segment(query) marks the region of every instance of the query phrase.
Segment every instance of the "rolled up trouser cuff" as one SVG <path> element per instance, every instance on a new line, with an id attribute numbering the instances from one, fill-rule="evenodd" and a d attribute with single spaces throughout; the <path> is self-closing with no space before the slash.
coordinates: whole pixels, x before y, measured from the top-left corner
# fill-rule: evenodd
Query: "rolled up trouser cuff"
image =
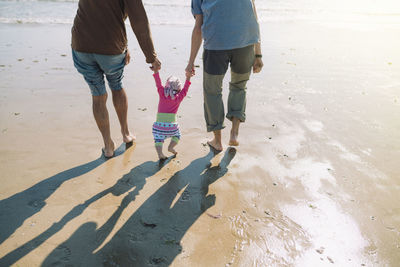
<path id="1" fill-rule="evenodd" d="M 118 91 L 123 89 L 123 87 L 122 83 L 118 84 L 113 84 L 112 86 L 109 82 L 109 86 L 112 91 Z"/>
<path id="2" fill-rule="evenodd" d="M 110 90 L 121 90 L 123 87 L 122 83 L 123 73 L 125 65 L 125 59 L 126 55 L 125 53 L 117 55 L 104 55 L 92 53 L 88 53 L 80 52 L 72 50 L 72 54 L 74 65 L 80 74 L 81 73 L 83 75 L 90 88 L 92 95 L 97 96 L 106 94 L 106 89 L 104 81 L 104 76 L 105 74 L 109 84 Z"/>
<path id="3" fill-rule="evenodd" d="M 232 121 L 234 117 L 239 119 L 241 123 L 242 122 L 245 122 L 246 118 L 245 114 L 241 113 L 243 112 L 237 111 L 235 112 L 229 112 L 227 113 L 226 118 L 231 121 Z"/>
<path id="4" fill-rule="evenodd" d="M 221 124 L 217 124 L 219 125 L 207 125 L 207 132 L 209 132 L 221 130 L 225 128 L 225 125 Z"/>
<path id="5" fill-rule="evenodd" d="M 107 93 L 106 88 L 104 83 L 94 84 L 92 80 L 86 79 L 86 76 L 85 79 L 91 91 L 92 96 L 99 96 L 103 95 Z"/>
<path id="6" fill-rule="evenodd" d="M 123 87 L 122 80 L 124 76 L 123 75 L 123 69 L 115 73 L 111 74 L 107 74 L 106 76 L 108 83 L 109 86 L 111 90 L 117 91 L 122 89 Z"/>

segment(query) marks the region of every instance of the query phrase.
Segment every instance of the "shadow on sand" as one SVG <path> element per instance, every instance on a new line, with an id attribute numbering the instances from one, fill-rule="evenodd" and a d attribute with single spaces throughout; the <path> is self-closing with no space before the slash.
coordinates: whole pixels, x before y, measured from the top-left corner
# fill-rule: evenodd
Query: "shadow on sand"
<path id="1" fill-rule="evenodd" d="M 211 167 L 210 160 L 214 157 L 211 152 L 205 156 L 195 160 L 183 170 L 177 172 L 138 208 L 138 209 L 103 247 L 98 248 L 105 240 L 114 227 L 122 212 L 137 194 L 136 189 L 126 195 L 118 209 L 114 212 L 105 224 L 98 228 L 95 222 L 89 222 L 82 225 L 72 234 L 68 240 L 61 244 L 49 254 L 41 266 L 135 266 L 158 265 L 170 265 L 177 255 L 182 252 L 181 239 L 193 223 L 209 208 L 215 204 L 215 195 L 207 195 L 210 184 L 227 174 L 229 164 L 235 155 L 236 150 L 231 148 L 226 153 L 218 166 Z M 181 193 L 179 199 L 174 201 L 180 191 Z"/>
<path id="2" fill-rule="evenodd" d="M 108 160 L 103 155 L 97 159 L 92 161 L 67 170 L 50 177 L 21 192 L 14 195 L 6 199 L 0 201 L 0 245 L 15 232 L 24 222 L 24 221 L 40 211 L 46 204 L 46 200 L 65 182 L 85 174 L 96 168 Z M 72 210 L 59 222 L 54 224 L 51 228 L 33 241 L 28 242 L 24 245 L 25 249 L 31 250 L 41 244 L 44 238 L 46 239 L 57 231 L 67 222 L 75 217 L 80 213 L 83 206 L 87 206 L 102 196 L 95 196 L 80 206 L 76 207 Z M 114 152 L 116 157 L 124 153 L 133 144 L 123 144 Z M 4 259 L 10 256 L 11 253 L 0 259 L 0 266 L 4 266 Z M 21 247 L 12 252 L 20 251 Z M 11 257 L 15 259 L 22 257 Z M 22 256 L 28 254 L 24 252 Z"/>

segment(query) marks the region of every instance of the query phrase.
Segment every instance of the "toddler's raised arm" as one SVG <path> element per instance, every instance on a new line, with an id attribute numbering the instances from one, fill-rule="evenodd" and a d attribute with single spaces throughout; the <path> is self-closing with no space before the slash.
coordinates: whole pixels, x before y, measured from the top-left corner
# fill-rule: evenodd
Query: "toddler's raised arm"
<path id="1" fill-rule="evenodd" d="M 157 72 L 153 74 L 153 76 L 155 80 L 156 86 L 159 94 L 162 95 L 163 95 L 164 91 L 164 89 L 161 83 L 161 78 L 160 80 L 159 72 Z"/>
<path id="2" fill-rule="evenodd" d="M 187 79 L 186 79 L 183 89 L 181 91 L 177 96 L 177 100 L 180 101 L 184 100 L 183 99 L 187 94 L 189 88 L 191 84 L 191 82 Z"/>

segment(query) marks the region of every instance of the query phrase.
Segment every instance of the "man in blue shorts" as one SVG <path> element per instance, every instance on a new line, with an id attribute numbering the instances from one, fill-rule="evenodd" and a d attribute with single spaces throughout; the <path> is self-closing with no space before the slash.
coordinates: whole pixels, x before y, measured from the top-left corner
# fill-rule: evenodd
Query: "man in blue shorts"
<path id="1" fill-rule="evenodd" d="M 259 27 L 254 0 L 192 0 L 192 13 L 195 18 L 195 24 L 192 35 L 191 52 L 186 71 L 194 76 L 194 62 L 203 39 L 204 39 L 203 70 L 204 113 L 208 132 L 214 132 L 214 139 L 207 143 L 217 151 L 222 151 L 221 131 L 224 127 L 224 121 L 225 113 L 222 98 L 222 82 L 230 63 L 231 71 L 231 79 L 230 83 L 226 118 L 232 121 L 229 145 L 234 146 L 239 145 L 238 136 L 240 123 L 245 121 L 246 95 L 246 84 L 249 79 L 252 68 L 254 73 L 260 72 L 263 66 L 260 43 Z"/>
<path id="2" fill-rule="evenodd" d="M 141 0 L 134 1 L 126 0 L 104 1 L 80 0 L 72 31 L 72 54 L 75 67 L 83 75 L 91 90 L 93 103 L 93 114 L 104 141 L 103 153 L 106 158 L 114 156 L 115 145 L 111 137 L 108 111 L 106 106 L 107 94 L 104 79 L 105 75 L 112 93 L 113 102 L 121 127 L 122 138 L 125 143 L 131 143 L 136 137 L 128 130 L 127 116 L 128 102 L 122 83 L 123 73 L 125 65 L 129 63 L 130 57 L 127 47 L 127 40 L 124 20 L 128 17 L 139 44 L 146 58 L 146 62 L 150 64 L 153 70 L 159 70 L 162 66 L 156 55 L 154 48 L 147 16 Z"/>

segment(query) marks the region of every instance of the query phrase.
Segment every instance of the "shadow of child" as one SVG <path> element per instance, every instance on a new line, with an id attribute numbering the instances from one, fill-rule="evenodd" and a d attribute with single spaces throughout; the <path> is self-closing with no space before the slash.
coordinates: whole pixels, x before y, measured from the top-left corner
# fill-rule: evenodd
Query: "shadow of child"
<path id="1" fill-rule="evenodd" d="M 229 164 L 235 155 L 236 150 L 232 149 L 225 153 L 224 157 L 218 166 L 211 167 L 210 161 L 213 156 L 211 152 L 204 157 L 195 160 L 182 170 L 177 172 L 151 196 L 146 200 L 104 247 L 95 252 L 111 231 L 122 211 L 131 200 L 130 193 L 125 197 L 118 209 L 103 226 L 96 230 L 95 225 L 88 223 L 81 226 L 68 240 L 57 247 L 43 262 L 43 266 L 52 266 L 58 263 L 63 265 L 110 266 L 144 266 L 150 264 L 156 264 L 169 265 L 182 250 L 180 241 L 192 224 L 209 208 L 215 204 L 215 195 L 208 195 L 209 186 L 227 173 Z M 177 201 L 174 201 L 180 191 L 182 192 Z"/>

